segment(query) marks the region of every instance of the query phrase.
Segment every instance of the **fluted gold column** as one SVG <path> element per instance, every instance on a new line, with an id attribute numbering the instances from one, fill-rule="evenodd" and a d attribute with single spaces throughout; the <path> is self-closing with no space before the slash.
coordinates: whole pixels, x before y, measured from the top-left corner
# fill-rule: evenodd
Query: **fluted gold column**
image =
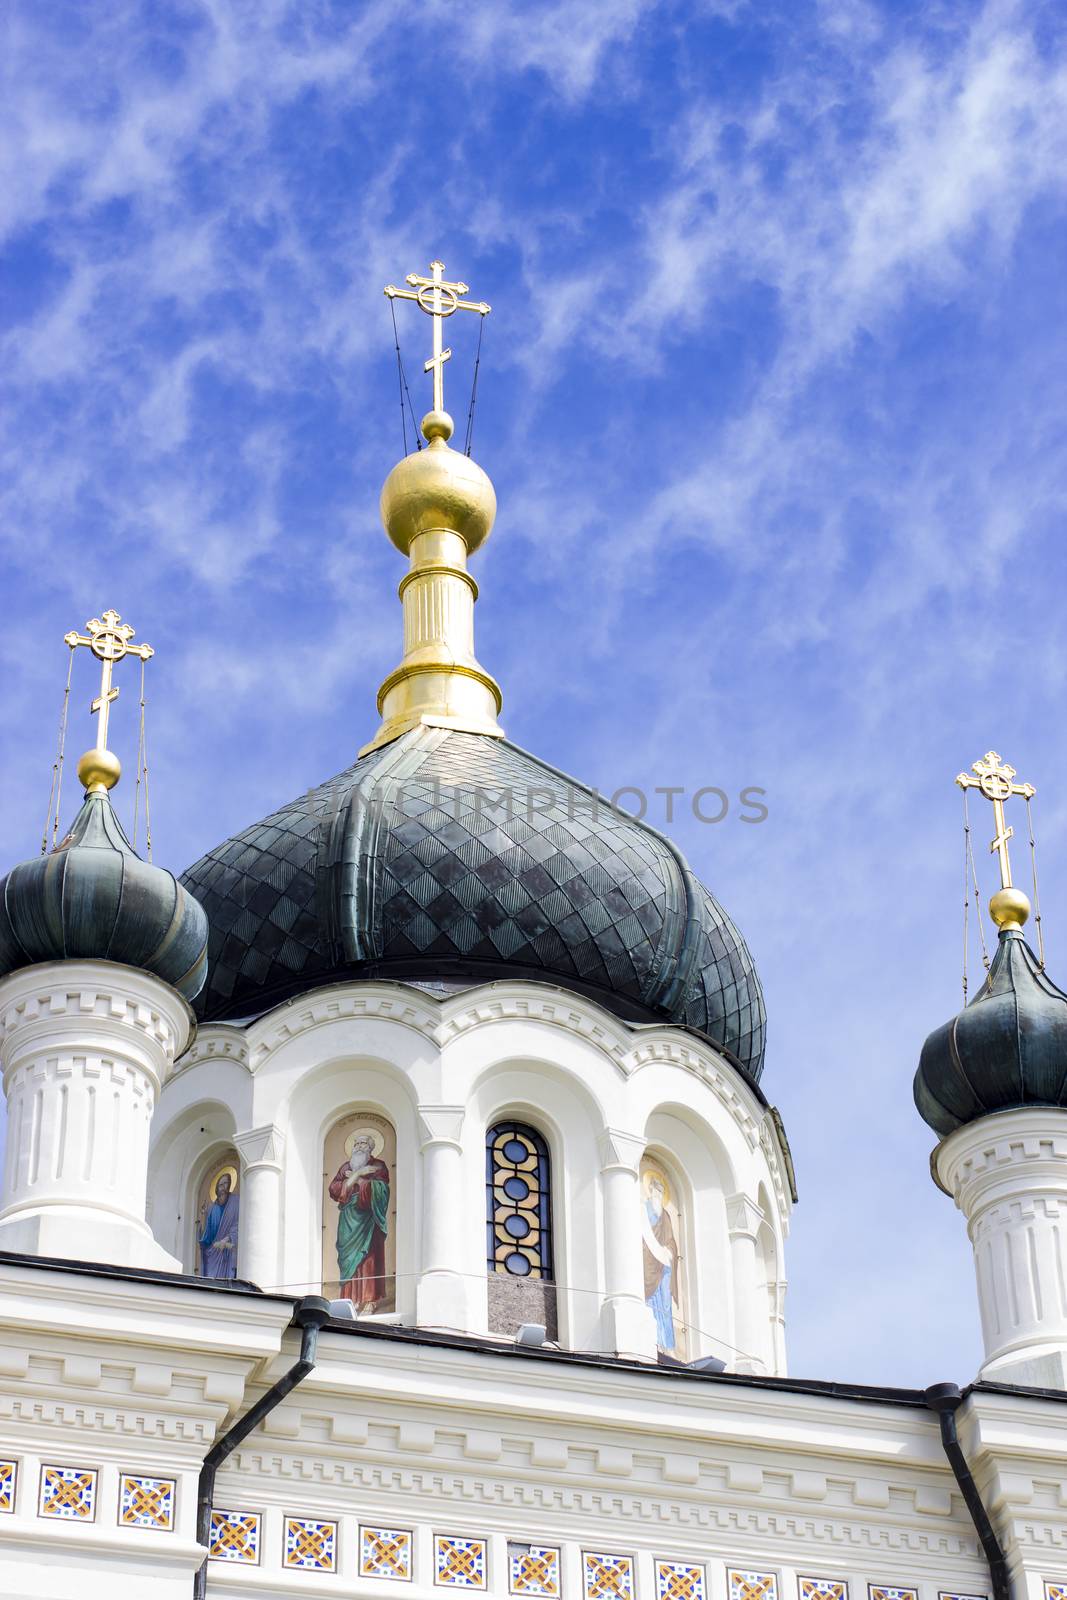
<path id="1" fill-rule="evenodd" d="M 382 490 L 382 520 L 393 543 L 409 556 L 410 568 L 398 588 L 403 607 L 404 647 L 402 660 L 379 688 L 377 704 L 383 721 L 375 737 L 360 753 L 366 754 L 421 723 L 501 737 L 497 716 L 503 703 L 499 686 L 474 655 L 473 608 L 479 589 L 467 569 L 467 556 L 487 539 L 496 513 L 495 495 L 490 480 L 477 464 L 447 446 L 453 423 L 446 413 L 430 412 L 421 423 L 429 448 L 409 455 L 394 468 Z"/>

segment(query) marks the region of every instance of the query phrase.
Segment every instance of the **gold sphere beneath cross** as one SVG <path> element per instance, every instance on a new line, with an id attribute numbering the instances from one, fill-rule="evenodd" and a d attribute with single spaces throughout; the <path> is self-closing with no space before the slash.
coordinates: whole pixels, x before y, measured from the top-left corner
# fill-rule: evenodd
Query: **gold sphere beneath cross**
<path id="1" fill-rule="evenodd" d="M 413 539 L 421 533 L 448 529 L 460 535 L 469 554 L 478 549 L 489 535 L 496 515 L 496 491 L 486 473 L 471 458 L 450 448 L 446 441 L 454 426 L 447 412 L 428 412 L 422 427 L 429 441 L 428 447 L 404 457 L 393 469 L 382 488 L 380 507 L 382 521 L 393 544 L 407 556 Z"/>
<path id="2" fill-rule="evenodd" d="M 1001 929 L 1021 929 L 1030 916 L 1031 910 L 1030 900 L 1024 892 L 1014 887 L 1009 887 L 998 890 L 991 898 L 989 904 L 990 915 L 995 925 Z"/>
<path id="3" fill-rule="evenodd" d="M 92 749 L 80 756 L 77 766 L 77 775 L 87 793 L 102 793 L 110 790 L 118 783 L 121 773 L 121 764 L 118 757 L 110 750 Z"/>

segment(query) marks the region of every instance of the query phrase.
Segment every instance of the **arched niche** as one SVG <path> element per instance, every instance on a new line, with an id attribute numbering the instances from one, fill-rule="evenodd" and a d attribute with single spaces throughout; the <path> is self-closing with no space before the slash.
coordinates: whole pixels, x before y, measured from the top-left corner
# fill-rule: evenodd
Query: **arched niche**
<path id="1" fill-rule="evenodd" d="M 549 1340 L 558 1337 L 555 1284 L 554 1251 L 555 1226 L 552 1187 L 552 1155 L 548 1139 L 529 1119 L 507 1115 L 494 1121 L 485 1134 L 486 1190 L 486 1257 L 488 1331 L 514 1335 L 524 1323 L 544 1325 Z"/>
<path id="2" fill-rule="evenodd" d="M 544 1058 L 507 1056 L 481 1064 L 470 1087 L 465 1125 L 465 1170 L 478 1184 L 470 1194 L 468 1215 L 477 1218 L 477 1233 L 472 1236 L 476 1251 L 467 1270 L 488 1275 L 485 1160 L 486 1130 L 509 1119 L 529 1126 L 541 1135 L 548 1147 L 552 1229 L 553 1290 L 557 1340 L 567 1349 L 599 1349 L 604 1264 L 603 1221 L 599 1182 L 601 1159 L 599 1140 L 605 1121 L 604 1113 L 587 1082 L 576 1072 Z M 552 1325 L 547 1308 L 530 1308 L 520 1321 Z M 487 1282 L 483 1295 L 488 1300 L 491 1287 Z"/>
<path id="3" fill-rule="evenodd" d="M 719 1130 L 684 1103 L 661 1103 L 648 1117 L 645 1128 L 646 1152 L 661 1163 L 668 1178 L 672 1178 L 681 1228 L 680 1319 L 686 1326 L 685 1355 L 678 1358 L 692 1360 L 709 1354 L 732 1364 L 737 1353 L 734 1335 L 734 1288 L 726 1200 L 736 1185 L 735 1168 Z M 642 1192 L 641 1205 L 644 1216 L 645 1198 Z"/>
<path id="4" fill-rule="evenodd" d="M 350 1300 L 358 1316 L 394 1313 L 397 1305 L 397 1152 L 395 1127 L 385 1116 L 370 1107 L 359 1107 L 344 1114 L 332 1124 L 324 1140 L 322 1219 L 322 1290 L 328 1298 Z"/>
<path id="5" fill-rule="evenodd" d="M 197 1276 L 219 1280 L 231 1280 L 240 1276 L 240 1216 L 242 1193 L 240 1156 L 233 1146 L 219 1145 L 205 1153 L 198 1164 L 199 1178 L 194 1178 L 192 1213 L 192 1273 Z"/>
<path id="6" fill-rule="evenodd" d="M 757 1203 L 764 1219 L 759 1226 L 757 1237 L 759 1269 L 767 1302 L 769 1371 L 784 1375 L 786 1368 L 785 1339 L 785 1294 L 786 1286 L 782 1261 L 783 1253 L 774 1225 L 776 1214 L 767 1186 L 760 1184 Z"/>
<path id="7" fill-rule="evenodd" d="M 656 1321 L 657 1347 L 660 1353 L 682 1361 L 692 1359 L 696 1331 L 693 1326 L 693 1302 L 690 1290 L 690 1241 L 692 1227 L 688 1188 L 671 1156 L 657 1145 L 649 1145 L 641 1158 L 639 1171 L 641 1247 L 645 1301 Z"/>
<path id="8" fill-rule="evenodd" d="M 149 1174 L 147 1219 L 157 1241 L 181 1260 L 186 1273 L 200 1275 L 199 1239 L 204 1229 L 198 1227 L 203 1186 L 225 1155 L 240 1175 L 240 1164 L 234 1148 L 235 1120 L 230 1106 L 206 1098 L 183 1108 L 153 1132 Z"/>

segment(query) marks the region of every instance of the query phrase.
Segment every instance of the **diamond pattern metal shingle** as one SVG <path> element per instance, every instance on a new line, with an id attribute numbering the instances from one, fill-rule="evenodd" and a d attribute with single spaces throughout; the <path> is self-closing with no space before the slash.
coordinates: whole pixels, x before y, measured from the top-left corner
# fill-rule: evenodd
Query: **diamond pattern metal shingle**
<path id="1" fill-rule="evenodd" d="M 202 1017 L 239 1016 L 259 1011 L 300 990 L 348 973 L 490 977 L 512 970 L 581 988 L 628 1006 L 628 1016 L 663 1015 L 709 1034 L 757 1078 L 762 1066 L 765 1016 L 758 979 L 743 939 L 714 899 L 695 881 L 667 840 L 504 740 L 422 728 L 377 752 L 206 854 L 181 880 L 203 904 L 211 927 L 209 979 L 198 1005 Z"/>

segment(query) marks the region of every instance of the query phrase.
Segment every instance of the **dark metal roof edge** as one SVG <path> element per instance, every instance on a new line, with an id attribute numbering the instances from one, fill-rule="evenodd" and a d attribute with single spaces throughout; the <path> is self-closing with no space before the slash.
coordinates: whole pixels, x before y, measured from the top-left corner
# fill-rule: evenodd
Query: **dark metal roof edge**
<path id="1" fill-rule="evenodd" d="M 152 1269 L 129 1267 L 103 1262 L 89 1262 L 4 1250 L 0 1249 L 0 1266 L 10 1265 L 50 1271 L 62 1271 L 72 1275 L 146 1283 L 232 1296 L 248 1296 L 295 1306 L 301 1297 L 264 1291 L 248 1280 L 225 1280 L 209 1279 L 183 1273 L 175 1273 Z"/>
<path id="2" fill-rule="evenodd" d="M 1001 1394 L 1017 1398 L 1050 1400 L 1059 1403 L 1067 1403 L 1067 1390 L 1050 1388 L 1043 1386 L 1033 1386 L 998 1382 L 990 1380 L 979 1380 L 962 1390 L 964 1400 L 975 1394 Z"/>
<path id="3" fill-rule="evenodd" d="M 570 1351 L 505 1343 L 482 1337 L 387 1325 L 362 1324 L 346 1319 L 329 1321 L 323 1331 L 350 1336 L 499 1355 L 509 1359 L 527 1359 L 672 1379 L 676 1378 L 737 1388 L 754 1388 L 767 1391 L 841 1399 L 861 1403 L 883 1403 L 921 1410 L 927 1409 L 923 1390 L 747 1374 L 699 1372 L 683 1365 L 661 1365 L 595 1352 Z"/>

